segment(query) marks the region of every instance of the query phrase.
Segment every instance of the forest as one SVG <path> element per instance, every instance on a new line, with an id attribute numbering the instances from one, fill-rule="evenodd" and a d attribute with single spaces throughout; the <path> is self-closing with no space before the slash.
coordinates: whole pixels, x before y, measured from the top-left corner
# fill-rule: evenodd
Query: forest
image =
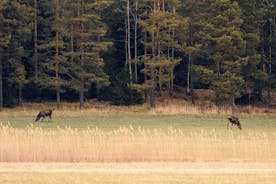
<path id="1" fill-rule="evenodd" d="M 235 103 L 272 105 L 273 92 L 276 87 L 276 39 L 275 19 L 276 13 L 275 0 L 0 0 L 0 108 L 22 106 L 24 101 L 35 102 L 55 101 L 57 108 L 61 107 L 62 101 L 79 102 L 80 109 L 84 107 L 86 101 L 90 99 L 96 99 L 100 101 L 109 101 L 116 105 L 127 105 L 147 103 L 154 108 L 161 93 L 166 97 L 174 98 L 174 93 L 185 93 L 191 102 L 195 103 L 197 97 L 194 91 L 198 89 L 208 89 L 214 91 L 217 105 L 234 105 Z"/>

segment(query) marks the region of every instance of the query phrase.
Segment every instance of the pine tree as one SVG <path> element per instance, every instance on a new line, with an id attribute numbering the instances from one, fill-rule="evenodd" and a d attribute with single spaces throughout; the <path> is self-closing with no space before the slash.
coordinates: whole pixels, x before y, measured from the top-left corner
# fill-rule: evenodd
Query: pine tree
<path id="1" fill-rule="evenodd" d="M 259 3 L 259 5 L 262 10 L 263 21 L 260 28 L 261 28 L 261 45 L 262 61 L 262 65 L 263 73 L 264 71 L 267 75 L 267 79 L 265 82 L 265 86 L 267 94 L 266 96 L 266 100 L 265 100 L 268 106 L 270 106 L 272 94 L 271 96 L 271 91 L 273 84 L 275 87 L 275 75 L 273 75 L 273 71 L 275 71 L 275 54 L 276 50 L 275 45 L 275 36 L 275 18 L 276 13 L 275 6 L 275 1 L 273 0 L 264 0 Z"/>
<path id="2" fill-rule="evenodd" d="M 263 84 L 267 77 L 266 73 L 259 67 L 261 62 L 261 55 L 257 49 L 260 44 L 260 30 L 259 28 L 262 21 L 262 13 L 261 9 L 256 1 L 248 0 L 244 0 L 242 1 L 238 1 L 240 6 L 242 10 L 243 23 L 241 29 L 243 32 L 244 38 L 246 41 L 246 47 L 245 54 L 248 58 L 248 64 L 243 68 L 242 73 L 245 79 L 246 91 L 248 95 L 248 101 L 250 104 L 251 95 L 256 95 L 260 97 L 263 92 L 260 92 L 261 88 L 259 88 L 260 84 Z"/>
<path id="3" fill-rule="evenodd" d="M 56 95 L 56 103 L 58 110 L 61 106 L 61 101 L 60 96 L 62 89 L 68 86 L 70 81 L 68 78 L 69 64 L 67 60 L 66 53 L 65 42 L 64 40 L 67 35 L 65 30 L 66 24 L 64 20 L 64 15 L 63 14 L 65 7 L 60 0 L 55 0 L 50 2 L 49 6 L 53 7 L 54 12 L 49 12 L 50 14 L 45 17 L 44 21 L 52 24 L 49 30 L 50 32 L 49 37 L 45 40 L 46 42 L 39 44 L 38 48 L 40 52 L 39 54 L 43 54 L 45 59 L 41 65 L 41 69 L 44 71 L 39 73 L 39 80 L 37 81 L 41 87 L 55 91 Z"/>
<path id="4" fill-rule="evenodd" d="M 73 15 L 69 21 L 71 22 L 71 31 L 74 30 L 73 37 L 71 34 L 71 41 L 74 45 L 71 49 L 72 56 L 73 56 L 70 68 L 70 76 L 72 77 L 72 81 L 71 85 L 75 90 L 79 92 L 80 108 L 82 109 L 84 106 L 84 100 L 85 92 L 89 87 L 93 83 L 97 83 L 104 86 L 109 84 L 108 77 L 105 73 L 103 69 L 104 65 L 104 61 L 101 55 L 111 44 L 111 42 L 105 41 L 106 27 L 101 18 L 100 13 L 102 9 L 109 5 L 111 1 L 97 1 L 93 0 L 89 1 L 78 0 L 71 3 L 71 15 Z"/>
<path id="5" fill-rule="evenodd" d="M 3 27 L 5 27 L 8 38 L 5 50 L 5 60 L 8 61 L 4 64 L 5 68 L 5 74 L 7 86 L 14 88 L 18 90 L 18 104 L 21 105 L 22 103 L 22 89 L 23 85 L 27 82 L 26 78 L 26 74 L 24 62 L 28 56 L 26 51 L 26 47 L 25 43 L 30 40 L 31 30 L 31 18 L 30 16 L 31 12 L 31 8 L 26 3 L 20 2 L 14 0 L 8 2 L 5 10 L 3 11 L 4 23 Z M 13 94 L 8 94 L 9 96 Z M 12 103 L 8 105 L 13 105 Z"/>
<path id="6" fill-rule="evenodd" d="M 187 75 L 186 79 L 187 81 L 187 85 L 186 90 L 187 94 L 190 94 L 192 102 L 195 103 L 194 100 L 195 95 L 194 94 L 193 90 L 194 73 L 195 70 L 200 69 L 195 65 L 197 56 L 198 55 L 202 46 L 203 45 L 199 43 L 200 38 L 197 34 L 198 32 L 197 28 L 199 27 L 201 16 L 201 12 L 204 11 L 201 6 L 202 2 L 201 1 L 193 0 L 182 0 L 182 4 L 181 8 L 182 12 L 181 14 L 183 17 L 187 17 L 187 27 L 183 33 L 183 34 L 180 40 L 181 40 L 181 49 L 185 54 L 188 58 L 187 67 Z M 199 73 L 201 72 L 196 72 Z"/>
<path id="7" fill-rule="evenodd" d="M 178 64 L 180 60 L 174 58 L 173 54 L 170 54 L 170 46 L 172 51 L 176 47 L 175 44 L 172 44 L 174 39 L 172 32 L 176 30 L 180 27 L 181 23 L 180 17 L 177 15 L 175 11 L 169 11 L 167 3 L 164 1 L 157 1 L 144 1 L 144 5 L 152 7 L 152 11 L 144 13 L 140 21 L 139 22 L 143 29 L 144 34 L 147 35 L 147 41 L 144 42 L 144 46 L 148 48 L 149 46 L 151 49 L 151 54 L 146 53 L 142 61 L 145 67 L 144 67 L 143 71 L 146 76 L 146 79 L 143 84 L 132 86 L 138 89 L 142 89 L 148 91 L 150 94 L 150 106 L 155 108 L 155 94 L 156 88 L 162 89 L 162 86 L 166 86 L 170 85 L 173 79 L 173 75 L 174 67 Z M 171 1 L 171 6 L 174 7 L 174 5 Z M 147 8 L 144 9 L 147 10 Z"/>
<path id="8" fill-rule="evenodd" d="M 38 1 L 36 0 L 34 0 L 34 5 L 33 10 L 34 16 L 34 20 L 33 25 L 34 23 L 34 28 L 32 29 L 34 29 L 33 33 L 34 33 L 33 37 L 34 43 L 33 47 L 34 47 L 34 71 L 35 75 L 34 73 L 35 78 L 34 76 L 35 82 L 38 78 Z"/>
<path id="9" fill-rule="evenodd" d="M 237 2 L 233 2 L 229 0 L 214 0 L 210 2 L 210 6 L 206 10 L 203 15 L 204 21 L 201 22 L 202 30 L 199 34 L 201 35 L 202 39 L 202 44 L 207 53 L 209 58 L 214 64 L 213 71 L 216 73 L 211 82 L 211 86 L 215 91 L 217 99 L 217 103 L 221 103 L 228 102 L 234 105 L 234 99 L 241 96 L 242 91 L 244 86 L 244 81 L 243 77 L 241 73 L 242 68 L 247 64 L 248 60 L 244 53 L 246 47 L 244 38 L 243 34 L 241 30 L 241 26 L 243 22 L 241 15 L 241 10 Z"/>
<path id="10" fill-rule="evenodd" d="M 4 12 L 8 5 L 8 1 L 6 0 L 2 1 L 0 1 L 0 111 L 3 107 L 3 103 L 4 105 L 3 98 L 3 74 L 4 58 L 4 54 L 10 40 L 9 34 L 10 35 L 6 26 L 7 25 L 7 21 L 5 17 L 4 16 Z"/>

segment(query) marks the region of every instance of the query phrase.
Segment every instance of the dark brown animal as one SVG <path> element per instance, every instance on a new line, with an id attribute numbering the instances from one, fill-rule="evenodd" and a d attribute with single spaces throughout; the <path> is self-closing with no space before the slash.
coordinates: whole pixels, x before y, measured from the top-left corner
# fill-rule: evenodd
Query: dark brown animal
<path id="1" fill-rule="evenodd" d="M 36 121 L 40 120 L 42 117 L 42 122 L 44 119 L 45 118 L 48 116 L 50 120 L 52 115 L 52 110 L 50 109 L 46 110 L 44 110 L 39 112 L 35 120 Z"/>
<path id="2" fill-rule="evenodd" d="M 241 124 L 238 118 L 234 116 L 230 116 L 226 119 L 228 119 L 227 128 L 228 130 L 229 126 L 229 122 L 230 123 L 232 124 L 231 128 L 232 130 L 233 125 L 237 126 L 241 131 L 242 129 Z"/>

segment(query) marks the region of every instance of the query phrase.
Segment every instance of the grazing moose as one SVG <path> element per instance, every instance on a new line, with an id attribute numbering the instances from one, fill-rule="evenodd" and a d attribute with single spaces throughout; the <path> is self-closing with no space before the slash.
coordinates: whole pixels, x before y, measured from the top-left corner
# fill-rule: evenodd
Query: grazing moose
<path id="1" fill-rule="evenodd" d="M 232 124 L 231 128 L 232 130 L 233 125 L 236 125 L 241 131 L 242 129 L 241 124 L 238 118 L 234 116 L 230 116 L 226 119 L 228 119 L 227 128 L 227 130 L 230 122 Z"/>
<path id="2" fill-rule="evenodd" d="M 50 120 L 51 119 L 52 111 L 51 109 L 47 109 L 49 110 L 44 110 L 39 112 L 35 120 L 36 121 L 40 120 L 41 117 L 43 122 L 44 119 L 45 118 L 48 116 Z"/>

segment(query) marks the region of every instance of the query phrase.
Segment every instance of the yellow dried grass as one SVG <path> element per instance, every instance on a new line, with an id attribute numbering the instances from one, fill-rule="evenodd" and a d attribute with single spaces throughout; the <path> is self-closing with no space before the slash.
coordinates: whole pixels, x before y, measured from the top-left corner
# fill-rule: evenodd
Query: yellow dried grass
<path id="1" fill-rule="evenodd" d="M 185 132 L 180 129 L 168 128 L 167 130 L 136 128 L 130 127 L 122 127 L 116 130 L 106 131 L 97 128 L 82 130 L 73 129 L 69 127 L 65 128 L 59 128 L 55 130 L 45 130 L 31 126 L 25 129 L 19 129 L 13 128 L 7 125 L 0 125 L 0 162 L 146 162 L 153 162 L 160 161 L 164 162 L 195 161 L 246 161 L 267 162 L 276 161 L 276 131 L 270 135 L 264 132 L 262 133 L 248 133 L 240 134 L 236 132 L 220 133 L 214 130 L 210 132 L 203 130 L 195 132 Z"/>

